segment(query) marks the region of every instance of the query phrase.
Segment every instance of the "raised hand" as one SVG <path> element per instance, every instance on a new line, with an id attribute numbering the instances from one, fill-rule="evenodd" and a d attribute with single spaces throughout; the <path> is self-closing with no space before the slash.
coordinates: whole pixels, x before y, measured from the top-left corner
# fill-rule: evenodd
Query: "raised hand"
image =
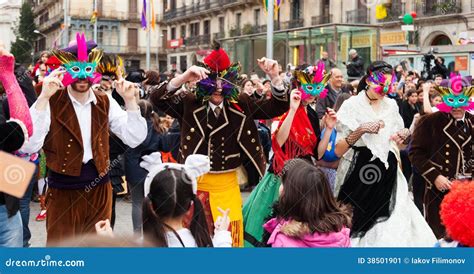
<path id="1" fill-rule="evenodd" d="M 295 89 L 291 91 L 290 98 L 290 109 L 294 111 L 296 111 L 300 105 L 301 99 L 301 93 L 299 90 Z"/>
<path id="2" fill-rule="evenodd" d="M 223 231 L 227 231 L 229 227 L 230 223 L 230 220 L 229 215 L 230 209 L 224 210 L 219 207 L 218 208 L 219 212 L 223 215 L 222 216 L 218 216 L 216 220 L 214 225 L 215 229 L 215 234 L 217 234 L 217 232 Z"/>
<path id="3" fill-rule="evenodd" d="M 278 62 L 275 60 L 269 59 L 265 57 L 256 60 L 261 70 L 273 80 L 275 78 L 279 77 L 279 69 Z"/>
<path id="4" fill-rule="evenodd" d="M 128 101 L 135 100 L 135 97 L 138 92 L 138 88 L 136 83 L 134 83 L 127 81 L 122 78 L 120 78 L 114 82 L 116 90 L 121 97 L 127 102 Z"/>
<path id="5" fill-rule="evenodd" d="M 2 47 L 4 46 L 0 46 L 0 74 L 5 75 L 9 75 L 13 74 L 14 70 L 14 66 L 15 60 L 14 56 L 4 48 Z"/>
<path id="6" fill-rule="evenodd" d="M 53 71 L 47 76 L 45 77 L 43 81 L 42 90 L 40 96 L 41 97 L 49 100 L 57 91 L 64 88 L 64 86 L 62 83 L 62 79 L 66 70 L 65 68 L 61 67 L 59 67 L 59 68 Z"/>
<path id="7" fill-rule="evenodd" d="M 176 88 L 178 88 L 185 83 L 190 82 L 198 82 L 203 79 L 207 78 L 210 73 L 210 71 L 202 67 L 196 66 L 194 65 L 189 68 L 182 74 L 174 78 L 170 81 L 170 85 L 171 85 Z"/>
<path id="8" fill-rule="evenodd" d="M 335 126 L 337 122 L 337 116 L 336 112 L 332 109 L 331 108 L 327 108 L 326 113 L 323 118 L 325 125 L 325 126 L 328 130 L 332 130 Z"/>
<path id="9" fill-rule="evenodd" d="M 432 85 L 431 83 L 424 83 L 422 86 L 422 88 L 424 93 L 429 93 L 430 89 L 431 89 Z"/>

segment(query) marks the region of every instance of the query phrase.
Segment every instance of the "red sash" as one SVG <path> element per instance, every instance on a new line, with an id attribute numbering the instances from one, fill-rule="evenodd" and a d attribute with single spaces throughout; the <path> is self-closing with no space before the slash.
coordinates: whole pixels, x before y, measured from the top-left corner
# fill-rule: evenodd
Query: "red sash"
<path id="1" fill-rule="evenodd" d="M 317 137 L 313 129 L 305 109 L 305 106 L 300 106 L 297 111 L 293 120 L 288 138 L 284 145 L 284 149 L 280 147 L 276 139 L 276 133 L 280 130 L 281 125 L 288 115 L 288 111 L 283 115 L 280 121 L 277 129 L 273 135 L 272 140 L 272 146 L 274 153 L 273 166 L 275 174 L 280 174 L 283 169 L 285 162 L 287 161 L 301 156 L 312 155 L 317 142 Z"/>

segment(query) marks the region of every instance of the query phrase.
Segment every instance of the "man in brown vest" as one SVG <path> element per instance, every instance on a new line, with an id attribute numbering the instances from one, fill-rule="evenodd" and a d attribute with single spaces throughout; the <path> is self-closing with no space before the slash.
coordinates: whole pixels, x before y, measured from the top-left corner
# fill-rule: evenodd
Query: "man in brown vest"
<path id="1" fill-rule="evenodd" d="M 54 50 L 53 54 L 62 62 L 64 68 L 54 71 L 44 79 L 42 91 L 36 102 L 30 109 L 33 121 L 34 133 L 28 143 L 23 146 L 22 152 L 35 152 L 43 148 L 49 170 L 49 189 L 46 197 L 47 217 L 47 245 L 51 245 L 68 237 L 76 237 L 81 234 L 93 232 L 95 223 L 111 217 L 112 189 L 108 175 L 110 169 L 109 154 L 109 129 L 130 147 L 136 147 L 145 139 L 147 132 L 146 120 L 141 116 L 135 97 L 136 89 L 134 84 L 121 79 L 116 82 L 116 89 L 124 99 L 127 111 L 122 110 L 115 100 L 103 93 L 97 93 L 91 90 L 92 83 L 100 76 L 94 72 L 102 53 L 94 48 L 96 44 L 91 41 L 86 43 L 84 36 L 77 35 L 77 43 L 63 50 Z"/>

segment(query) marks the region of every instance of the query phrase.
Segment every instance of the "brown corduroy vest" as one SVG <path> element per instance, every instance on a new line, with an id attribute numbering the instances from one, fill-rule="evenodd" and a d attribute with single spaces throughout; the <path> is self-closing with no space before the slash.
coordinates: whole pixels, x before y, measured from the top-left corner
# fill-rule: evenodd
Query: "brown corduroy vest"
<path id="1" fill-rule="evenodd" d="M 82 162 L 84 152 L 80 127 L 73 105 L 66 91 L 59 91 L 50 98 L 51 120 L 50 129 L 45 139 L 43 149 L 46 155 L 47 167 L 53 171 L 62 174 L 72 176 L 79 176 L 81 172 Z M 109 159 L 109 123 L 108 119 L 109 105 L 109 100 L 106 94 L 95 93 L 97 100 L 96 104 L 92 103 L 91 112 L 91 140 L 94 163 L 99 174 L 105 175 L 108 171 Z"/>

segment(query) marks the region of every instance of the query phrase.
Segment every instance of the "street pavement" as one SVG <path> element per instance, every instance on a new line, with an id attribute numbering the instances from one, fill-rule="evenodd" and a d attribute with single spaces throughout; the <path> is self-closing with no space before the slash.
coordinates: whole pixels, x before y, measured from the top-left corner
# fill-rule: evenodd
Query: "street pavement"
<path id="1" fill-rule="evenodd" d="M 114 229 L 114 233 L 117 235 L 132 235 L 133 230 L 131 214 L 132 206 L 131 202 L 124 201 L 122 198 L 118 198 L 116 205 L 116 221 Z M 38 222 L 35 219 L 36 215 L 40 212 L 40 207 L 39 203 L 31 202 L 30 205 L 31 212 L 30 213 L 30 220 L 29 225 L 31 232 L 32 236 L 30 242 L 32 247 L 44 247 L 46 243 L 46 221 Z M 244 202 L 250 194 L 249 192 L 243 192 L 242 197 Z"/>

